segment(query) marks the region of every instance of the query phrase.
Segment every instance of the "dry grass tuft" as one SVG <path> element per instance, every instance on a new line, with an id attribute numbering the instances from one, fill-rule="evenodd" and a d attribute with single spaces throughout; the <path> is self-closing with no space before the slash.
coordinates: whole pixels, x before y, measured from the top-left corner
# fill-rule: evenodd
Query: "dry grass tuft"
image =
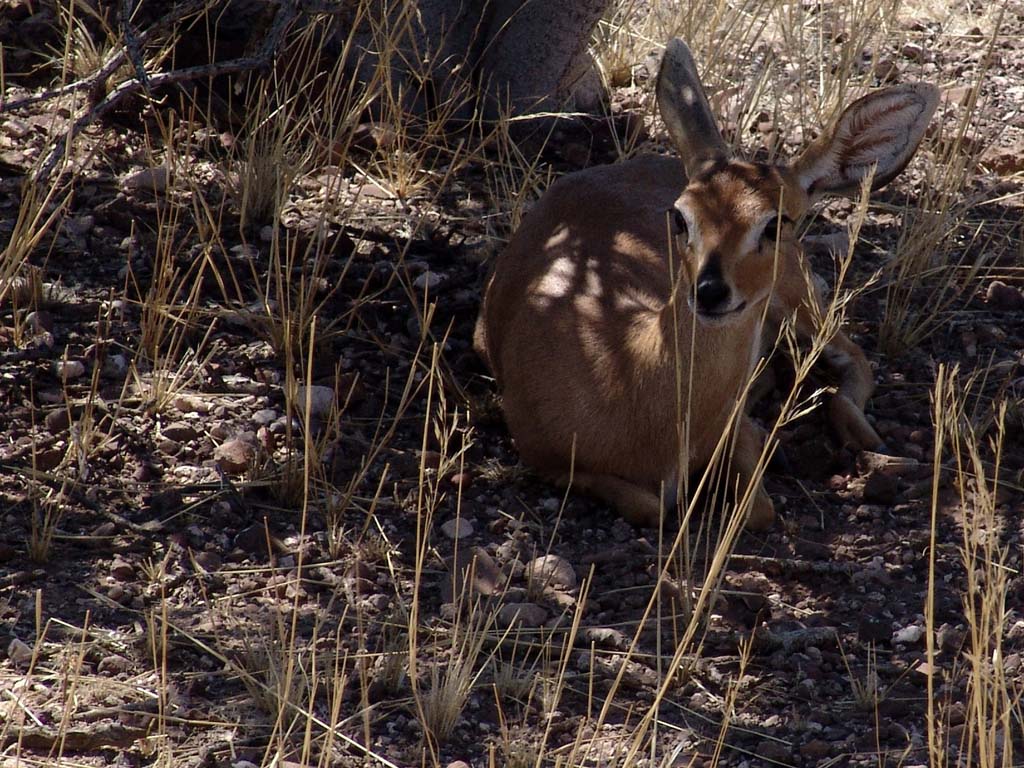
<path id="1" fill-rule="evenodd" d="M 105 414 L 163 414 L 179 394 L 198 389 L 219 349 L 214 338 L 225 320 L 247 324 L 283 364 L 279 389 L 288 428 L 241 481 L 222 478 L 219 493 L 258 496 L 260 513 L 295 516 L 301 529 L 291 562 L 282 567 L 268 534 L 270 586 L 248 595 L 246 568 L 227 567 L 214 577 L 239 588 L 229 599 L 199 595 L 209 616 L 205 636 L 185 631 L 163 589 L 196 561 L 159 548 L 143 563 L 144 609 L 129 602 L 149 667 L 143 690 L 159 704 L 144 736 L 152 764 L 182 764 L 170 735 L 176 726 L 173 654 L 184 646 L 246 692 L 235 727 L 259 733 L 265 767 L 287 760 L 323 766 L 355 760 L 391 767 L 374 743 L 398 712 L 424 737 L 408 765 L 445 766 L 450 756 L 444 749 L 476 700 L 495 700 L 499 719 L 489 745 L 492 766 L 671 765 L 683 752 L 665 737 L 678 727 L 682 696 L 700 683 L 701 661 L 754 488 L 723 489 L 731 445 L 724 435 L 710 470 L 683 491 L 678 535 L 656 541 L 655 587 L 614 651 L 581 640 L 593 573 L 563 615 L 539 630 L 499 630 L 497 606 L 465 591 L 438 617 L 425 615 L 443 559 L 437 531 L 442 514 L 462 515 L 464 490 L 445 480 L 471 466 L 477 439 L 467 394 L 449 362 L 449 328 L 438 321 L 438 297 L 413 283 L 406 263 L 412 244 L 430 230 L 455 179 L 470 168 L 484 173 L 483 254 L 500 248 L 555 176 L 540 146 L 517 143 L 511 119 L 484 126 L 462 118 L 472 94 L 459 87 L 420 117 L 409 117 L 407 105 L 428 100 L 429 70 L 409 79 L 399 53 L 414 30 L 416 3 L 404 2 L 385 20 L 360 1 L 352 28 L 369 25 L 378 63 L 362 86 L 340 68 L 325 72 L 318 57 L 327 19 L 292 33 L 288 64 L 238 84 L 249 100 L 237 139 L 204 177 L 181 158 L 206 157 L 191 137 L 210 124 L 200 108 L 163 124 L 147 149 L 149 167 L 167 169 L 167 187 L 153 190 L 155 218 L 152 253 L 131 253 L 124 292 L 141 330 L 130 371 L 135 390 L 114 404 L 103 401 L 97 369 L 81 393 L 63 392 L 71 434 L 58 479 L 33 467 L 26 507 L 32 516 L 29 557 L 48 561 L 68 497 L 91 477 L 91 461 L 107 440 Z M 1019 405 L 1003 390 L 993 402 L 976 394 L 979 378 L 940 368 L 932 400 L 936 439 L 926 607 L 930 765 L 1010 766 L 1023 733 L 1020 682 L 1005 671 L 1013 522 L 998 495 L 1011 480 L 1002 454 Z M 646 120 L 654 120 L 649 84 L 633 82 L 639 64 L 674 34 L 688 39 L 708 84 L 713 106 L 736 146 L 758 139 L 769 157 L 807 141 L 804 130 L 823 125 L 858 92 L 884 78 L 881 53 L 904 41 L 910 0 L 681 2 L 617 0 L 598 29 L 592 47 L 609 84 L 636 88 Z M 887 295 L 881 342 L 888 352 L 919 346 L 983 275 L 996 246 L 969 195 L 978 157 L 977 121 L 985 116 L 985 69 L 981 69 L 955 124 L 935 136 L 923 162 L 924 177 L 888 267 L 880 274 Z M 0 305 L 13 303 L 17 346 L 31 338 L 24 317 L 44 301 L 39 257 L 71 202 L 67 187 L 27 185 L 0 263 Z M 836 261 L 837 286 L 816 338 L 800 349 L 790 328 L 777 341 L 794 360 L 795 384 L 780 407 L 753 483 L 763 474 L 780 431 L 818 407 L 825 392 L 812 386 L 812 369 L 853 304 L 848 275 L 868 208 L 865 194 L 848 219 L 850 248 Z M 940 526 L 956 523 L 961 533 L 963 614 L 970 640 L 952 670 L 936 650 L 934 606 Z M 755 636 L 736 645 L 736 667 L 709 698 L 704 766 L 726 762 L 731 730 L 744 721 Z M 97 17 L 105 37 L 97 42 L 79 16 L 87 6 L 73 0 L 58 9 L 67 43 L 58 56 L 63 80 L 91 75 L 123 40 Z M 370 187 L 388 209 L 374 224 L 396 239 L 386 277 L 373 272 L 338 312 L 338 293 L 355 281 L 349 268 L 360 258 L 386 259 L 351 231 Z M 359 344 L 389 361 L 371 410 L 352 413 L 358 374 L 321 359 Z M 864 672 L 848 674 L 856 708 L 876 713 L 887 694 L 872 650 Z M 402 293 L 410 329 L 407 349 L 377 335 L 373 312 Z M 85 651 L 84 639 L 67 665 L 61 733 L 68 728 Z M 966 718 L 955 740 L 946 721 L 955 693 L 942 682 L 963 673 Z M 371 615 L 358 584 L 380 575 L 389 585 L 388 610 Z M 306 564 L 301 544 L 314 532 L 325 536 L 331 562 Z M 314 568 L 358 577 L 311 597 Z M 36 663 L 48 641 L 41 617 L 25 677 L 57 674 Z M 403 476 L 392 448 L 420 440 L 413 477 Z M 334 399 L 313 423 L 309 385 L 327 386 Z M 370 113 L 381 141 L 357 148 L 355 134 Z M 1000 16 L 989 12 L 983 20 L 991 53 L 1000 35 Z M 330 461 L 343 448 L 355 466 L 340 480 Z M 570 695 L 583 707 L 569 727 L 559 712 Z M 725 499 L 724 515 L 705 516 L 701 498 Z M 396 537 L 389 516 L 409 520 L 410 541 Z M 501 511 L 505 518 L 533 525 L 542 513 Z M 644 696 L 636 697 L 637 669 L 654 674 Z M 6 720 L 0 728 L 10 755 L 21 757 Z M 472 466 L 480 485 L 493 484 L 499 472 Z M 358 58 L 353 34 L 341 42 L 344 58 Z M 541 601 L 547 585 L 532 583 L 525 598 Z M 501 482 L 521 480 L 520 470 L 502 467 Z M 628 140 L 618 147 L 622 158 L 641 148 Z M 112 73 L 108 89 L 131 70 Z"/>

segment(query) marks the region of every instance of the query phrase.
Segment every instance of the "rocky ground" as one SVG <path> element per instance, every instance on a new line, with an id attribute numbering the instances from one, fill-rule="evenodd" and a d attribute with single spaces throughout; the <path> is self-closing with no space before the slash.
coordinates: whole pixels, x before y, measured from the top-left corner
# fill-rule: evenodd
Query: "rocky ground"
<path id="1" fill-rule="evenodd" d="M 850 309 L 849 330 L 874 364 L 878 386 L 868 413 L 896 456 L 854 455 L 837 447 L 817 410 L 785 428 L 782 437 L 792 474 L 771 473 L 766 481 L 781 518 L 766 534 L 743 534 L 695 653 L 677 671 L 666 668 L 684 625 L 677 603 L 699 589 L 714 521 L 690 545 L 692 582 L 670 568 L 676 599 L 647 614 L 667 544 L 656 531 L 634 529 L 597 502 L 556 491 L 521 468 L 470 340 L 487 259 L 498 245 L 488 195 L 493 158 L 473 158 L 437 189 L 399 199 L 362 180 L 353 166 L 328 166 L 296 183 L 279 230 L 259 226 L 243 236 L 220 169 L 231 136 L 218 129 L 178 138 L 176 164 L 153 169 L 154 122 L 123 115 L 88 130 L 75 148 L 76 181 L 63 218 L 11 280 L 0 310 L 0 743 L 9 765 L 220 765 L 364 764 L 366 750 L 395 764 L 527 765 L 539 754 L 594 765 L 617 765 L 640 721 L 657 701 L 656 765 L 708 765 L 721 739 L 720 765 L 925 765 L 930 679 L 954 765 L 971 713 L 968 682 L 973 638 L 963 599 L 973 574 L 962 564 L 964 504 L 949 463 L 938 480 L 936 547 L 929 546 L 935 438 L 932 398 L 939 368 L 958 366 L 962 385 L 977 371 L 968 405 L 979 422 L 998 400 L 1010 403 L 995 502 L 1006 561 L 1000 666 L 1014 693 L 1024 688 L 1024 577 L 1020 576 L 1024 514 L 1024 309 L 1021 218 L 1024 194 L 1024 10 L 1010 10 L 996 47 L 973 141 L 984 149 L 963 194 L 972 202 L 957 248 L 994 257 L 953 304 L 935 309 L 933 332 L 908 350 L 883 354 L 878 343 L 886 311 L 884 287 L 868 288 Z M 72 118 L 59 99 L 0 116 L 0 243 L 8 241 L 26 194 L 22 180 Z M 898 82 L 904 69 L 933 78 L 949 91 L 948 116 L 962 115 L 969 74 L 987 52 L 980 36 L 947 34 L 933 23 L 884 52 Z M 864 281 L 892 257 L 904 203 L 923 193 L 917 166 L 879 196 L 863 227 L 852 282 Z M 319 323 L 314 350 L 287 342 L 278 311 L 291 293 L 266 288 L 278 237 L 305 254 L 286 274 L 307 276 Z M 463 707 L 435 755 L 424 748 L 422 694 L 468 658 L 474 673 Z M 612 134 L 603 127 L 556 132 L 541 161 L 554 175 L 614 158 Z M 818 274 L 833 275 L 831 250 L 854 205 L 836 201 L 811 223 L 809 252 Z M 0 24 L 7 72 L 23 72 L 16 55 L 42 23 L 20 3 L 6 4 L 11 16 Z M 925 615 L 930 553 L 935 553 L 936 659 L 926 659 Z M 329 198 L 343 201 L 347 219 L 316 229 Z M 203 228 L 199 197 L 218 213 L 216 238 Z M 641 84 L 616 93 L 616 110 L 628 114 Z M 14 96 L 41 86 L 29 77 L 7 82 Z M 780 390 L 757 411 L 771 420 Z M 423 292 L 435 305 L 424 330 Z M 1024 753 L 1019 719 L 1011 746 Z M 779 360 L 778 390 L 791 374 Z M 472 563 L 471 589 L 457 583 Z"/>

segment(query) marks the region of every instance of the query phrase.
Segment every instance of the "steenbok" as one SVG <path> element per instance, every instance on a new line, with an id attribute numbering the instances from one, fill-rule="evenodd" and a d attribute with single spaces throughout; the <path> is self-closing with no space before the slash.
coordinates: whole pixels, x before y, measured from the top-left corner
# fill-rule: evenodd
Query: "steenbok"
<path id="1" fill-rule="evenodd" d="M 681 158 L 646 156 L 560 178 L 534 206 L 493 267 L 475 332 L 474 345 L 498 382 L 507 423 L 523 461 L 557 484 L 568 484 L 604 499 L 637 525 L 656 526 L 665 506 L 675 505 L 679 477 L 710 462 L 762 350 L 763 327 L 793 318 L 799 335 L 812 337 L 818 329 L 822 299 L 805 265 L 793 225 L 822 194 L 859 194 L 862 180 L 871 173 L 875 190 L 896 177 L 915 152 L 938 102 L 938 90 L 927 83 L 877 89 L 845 108 L 834 125 L 789 164 L 750 163 L 733 157 L 717 128 L 687 46 L 678 38 L 668 44 L 656 85 L 659 110 Z M 862 450 L 884 448 L 863 410 L 874 386 L 871 370 L 862 350 L 840 331 L 828 343 L 823 357 L 840 379 L 827 411 L 840 440 Z M 763 448 L 762 431 L 744 414 L 738 415 L 732 442 L 729 485 L 743 489 L 753 480 Z M 772 501 L 760 483 L 754 491 L 746 526 L 763 529 L 775 519 Z"/>

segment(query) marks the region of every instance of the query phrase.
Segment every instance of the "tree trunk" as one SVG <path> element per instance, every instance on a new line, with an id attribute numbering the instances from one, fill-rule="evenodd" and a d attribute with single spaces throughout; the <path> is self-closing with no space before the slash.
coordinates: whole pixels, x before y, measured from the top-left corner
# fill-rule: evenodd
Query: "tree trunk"
<path id="1" fill-rule="evenodd" d="M 376 78 L 389 81 L 393 93 L 401 93 L 404 108 L 415 114 L 440 113 L 456 120 L 481 115 L 488 119 L 570 109 L 595 112 L 605 96 L 596 67 L 587 50 L 591 32 L 608 5 L 608 0 L 406 0 L 396 2 L 378 0 L 356 34 L 354 51 L 360 78 L 369 84 Z M 341 29 L 343 37 L 351 31 Z"/>
<path id="2" fill-rule="evenodd" d="M 577 2 L 558 0 L 494 0 L 494 15 L 488 29 L 488 41 L 479 64 L 482 89 L 488 99 L 485 114 L 492 117 L 505 106 L 514 115 L 557 110 L 567 106 L 584 111 L 595 111 L 601 100 L 600 79 L 587 49 L 592 30 L 603 14 L 608 4 L 607 0 L 584 0 Z"/>

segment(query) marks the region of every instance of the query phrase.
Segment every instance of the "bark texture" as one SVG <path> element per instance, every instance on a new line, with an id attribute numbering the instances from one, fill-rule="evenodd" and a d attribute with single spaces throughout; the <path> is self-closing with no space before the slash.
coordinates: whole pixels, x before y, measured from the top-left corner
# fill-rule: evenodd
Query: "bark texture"
<path id="1" fill-rule="evenodd" d="M 596 111 L 603 98 L 603 87 L 587 49 L 591 32 L 608 5 L 608 0 L 424 0 L 397 3 L 379 0 L 372 18 L 362 23 L 355 48 L 360 77 L 369 83 L 382 65 L 389 68 L 387 74 L 395 88 L 401 88 L 406 108 L 418 114 L 437 108 L 464 119 L 480 113 L 491 120 L 505 114 L 519 116 L 568 108 L 583 111 Z M 384 61 L 381 53 L 388 39 L 401 54 Z"/>

